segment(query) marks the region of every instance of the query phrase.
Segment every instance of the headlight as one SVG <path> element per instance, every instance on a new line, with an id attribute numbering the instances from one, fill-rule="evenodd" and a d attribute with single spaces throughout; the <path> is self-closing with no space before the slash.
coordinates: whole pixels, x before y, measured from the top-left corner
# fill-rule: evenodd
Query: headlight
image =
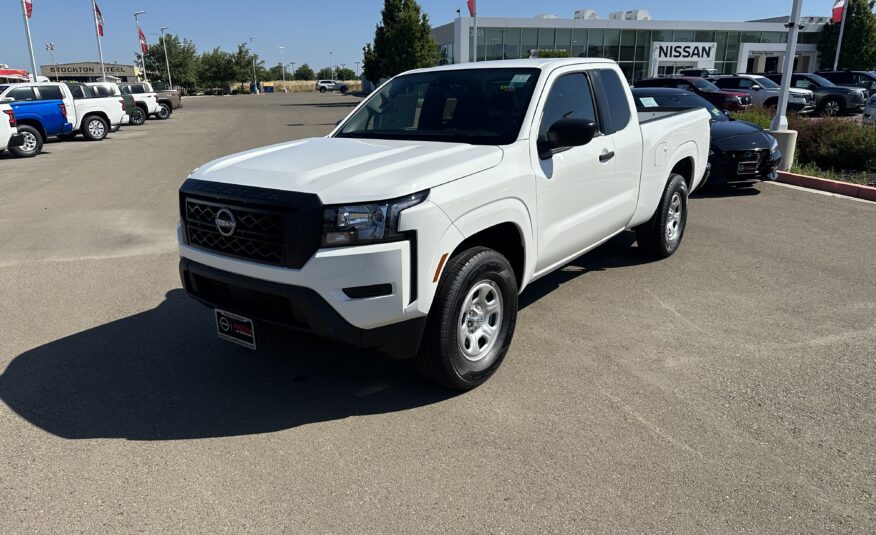
<path id="1" fill-rule="evenodd" d="M 323 247 L 335 247 L 403 240 L 404 236 L 398 232 L 399 217 L 402 211 L 421 203 L 428 197 L 428 190 L 404 197 L 382 202 L 331 206 L 325 207 L 322 243 Z"/>
<path id="2" fill-rule="evenodd" d="M 771 152 L 774 152 L 778 150 L 778 142 L 775 138 L 771 136 L 770 147 Z"/>

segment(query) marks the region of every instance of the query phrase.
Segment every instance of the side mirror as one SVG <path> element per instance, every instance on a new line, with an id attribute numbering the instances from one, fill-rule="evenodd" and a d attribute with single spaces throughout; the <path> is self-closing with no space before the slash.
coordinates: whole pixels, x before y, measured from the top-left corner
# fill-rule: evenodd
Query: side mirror
<path id="1" fill-rule="evenodd" d="M 753 84 L 751 88 L 752 90 L 757 91 L 761 90 L 761 86 L 756 84 Z"/>
<path id="2" fill-rule="evenodd" d="M 728 110 L 723 110 L 723 113 L 728 117 L 732 117 L 732 112 L 731 112 Z"/>
<path id="3" fill-rule="evenodd" d="M 548 130 L 545 136 L 538 141 L 537 147 L 540 159 L 549 159 L 552 155 L 574 147 L 586 145 L 598 134 L 597 124 L 593 120 L 568 118 L 555 122 Z"/>

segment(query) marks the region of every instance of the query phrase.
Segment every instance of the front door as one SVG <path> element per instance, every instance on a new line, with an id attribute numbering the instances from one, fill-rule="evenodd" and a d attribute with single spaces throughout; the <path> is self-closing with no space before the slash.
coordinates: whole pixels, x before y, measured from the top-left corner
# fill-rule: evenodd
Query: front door
<path id="1" fill-rule="evenodd" d="M 611 217 L 606 217 L 612 206 L 611 199 L 614 192 L 614 142 L 611 136 L 597 135 L 588 145 L 571 148 L 543 159 L 535 153 L 533 157 L 537 186 L 538 259 L 536 267 L 536 275 L 573 258 L 614 231 Z M 598 123 L 591 81 L 586 72 L 574 72 L 556 77 L 545 102 L 539 129 L 539 139 L 543 138 L 552 124 L 563 118 L 587 119 Z"/>

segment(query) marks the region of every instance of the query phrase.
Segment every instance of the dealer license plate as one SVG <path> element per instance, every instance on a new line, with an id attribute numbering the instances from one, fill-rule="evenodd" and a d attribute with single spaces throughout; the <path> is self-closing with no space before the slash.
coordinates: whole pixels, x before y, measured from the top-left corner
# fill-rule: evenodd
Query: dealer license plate
<path id="1" fill-rule="evenodd" d="M 239 315 L 217 309 L 215 309 L 215 316 L 218 336 L 223 339 L 243 346 L 255 350 L 256 344 L 254 328 L 254 323 L 252 320 Z"/>

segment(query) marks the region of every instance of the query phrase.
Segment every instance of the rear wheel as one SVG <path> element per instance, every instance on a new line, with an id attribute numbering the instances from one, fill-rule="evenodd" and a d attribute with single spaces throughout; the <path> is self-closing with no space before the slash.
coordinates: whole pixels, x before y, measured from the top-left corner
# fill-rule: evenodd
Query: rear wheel
<path id="1" fill-rule="evenodd" d="M 165 120 L 170 118 L 172 111 L 170 105 L 166 103 L 160 103 L 159 108 L 156 113 L 156 117 L 161 120 Z"/>
<path id="2" fill-rule="evenodd" d="M 682 175 L 673 173 L 670 177 L 656 212 L 648 222 L 636 229 L 637 241 L 640 249 L 649 256 L 660 259 L 666 258 L 675 253 L 681 243 L 686 225 L 687 215 L 688 187 Z"/>
<path id="3" fill-rule="evenodd" d="M 327 91 L 328 90 L 324 87 L 320 87 L 319 92 L 322 93 L 326 93 Z"/>
<path id="4" fill-rule="evenodd" d="M 822 115 L 833 117 L 841 115 L 844 111 L 844 105 L 839 99 L 835 98 L 829 98 L 823 103 L 821 107 L 821 111 Z"/>
<path id="5" fill-rule="evenodd" d="M 12 147 L 8 150 L 15 156 L 21 158 L 27 158 L 35 156 L 40 153 L 43 146 L 43 137 L 37 129 L 31 126 L 18 124 L 18 132 L 23 135 L 24 139 L 23 145 L 16 147 Z"/>
<path id="6" fill-rule="evenodd" d="M 445 387 L 457 390 L 470 390 L 484 383 L 500 366 L 510 346 L 516 324 L 518 287 L 514 272 L 508 260 L 497 251 L 483 247 L 475 247 L 458 254 L 447 263 L 429 317 L 422 346 L 415 362 L 420 372 L 429 379 Z"/>
<path id="7" fill-rule="evenodd" d="M 130 124 L 132 125 L 139 126 L 145 123 L 146 119 L 146 113 L 143 109 L 139 107 L 135 107 L 130 117 Z"/>
<path id="8" fill-rule="evenodd" d="M 106 121 L 102 117 L 96 116 L 85 117 L 83 122 L 82 129 L 83 136 L 90 141 L 99 141 L 105 139 L 109 131 L 109 127 Z"/>

